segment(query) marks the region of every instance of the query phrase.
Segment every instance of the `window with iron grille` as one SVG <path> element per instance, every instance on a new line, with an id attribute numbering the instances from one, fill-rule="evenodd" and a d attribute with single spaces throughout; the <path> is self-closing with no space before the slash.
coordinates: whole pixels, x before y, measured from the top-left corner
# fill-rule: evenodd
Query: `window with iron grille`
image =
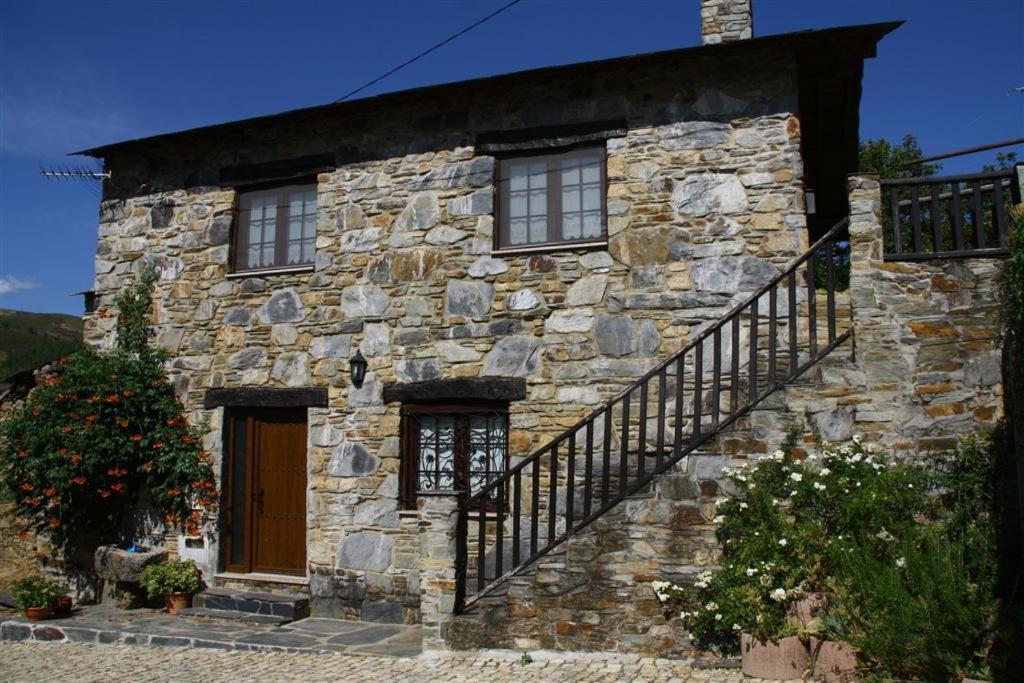
<path id="1" fill-rule="evenodd" d="M 586 244 L 603 242 L 606 238 L 606 164 L 604 145 L 580 147 L 560 152 L 500 159 L 498 170 L 499 196 L 497 248 L 513 249 L 566 244 Z"/>
<path id="2" fill-rule="evenodd" d="M 304 183 L 246 191 L 239 194 L 238 223 L 234 243 L 234 272 L 269 270 L 311 265 L 314 261 L 316 233 L 317 204 L 315 183 Z"/>
<path id="3" fill-rule="evenodd" d="M 508 466 L 508 414 L 506 406 L 488 405 L 443 405 L 419 406 L 405 405 L 403 409 L 404 438 L 402 464 L 403 498 L 406 505 L 413 508 L 417 494 L 465 490 L 473 494 L 505 472 Z"/>

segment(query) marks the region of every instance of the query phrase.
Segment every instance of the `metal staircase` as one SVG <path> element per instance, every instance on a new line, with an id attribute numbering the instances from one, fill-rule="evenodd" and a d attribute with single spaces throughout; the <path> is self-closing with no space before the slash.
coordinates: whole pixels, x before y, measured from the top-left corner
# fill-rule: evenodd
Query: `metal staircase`
<path id="1" fill-rule="evenodd" d="M 835 241 L 848 226 L 845 218 L 781 273 L 696 336 L 684 348 L 655 366 L 623 391 L 460 504 L 456 540 L 456 611 L 463 611 L 543 557 L 630 496 L 644 490 L 652 480 L 723 432 L 771 393 L 791 382 L 852 335 L 852 329 L 837 330 Z"/>

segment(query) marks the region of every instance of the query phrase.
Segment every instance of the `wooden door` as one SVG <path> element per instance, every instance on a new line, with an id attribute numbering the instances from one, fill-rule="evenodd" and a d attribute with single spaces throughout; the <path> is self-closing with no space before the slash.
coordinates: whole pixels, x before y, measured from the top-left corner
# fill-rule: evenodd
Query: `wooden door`
<path id="1" fill-rule="evenodd" d="M 307 430 L 305 410 L 262 410 L 233 413 L 229 419 L 228 468 L 228 525 L 226 543 L 226 566 L 230 571 L 305 574 L 306 486 L 306 452 Z"/>

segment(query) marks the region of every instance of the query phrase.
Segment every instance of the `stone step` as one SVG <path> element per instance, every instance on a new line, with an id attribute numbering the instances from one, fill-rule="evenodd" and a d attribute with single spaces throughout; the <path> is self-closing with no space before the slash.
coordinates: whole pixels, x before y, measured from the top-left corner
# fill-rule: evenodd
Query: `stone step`
<path id="1" fill-rule="evenodd" d="M 283 625 L 291 622 L 292 618 L 285 616 L 279 616 L 271 614 L 260 614 L 235 610 L 213 609 L 202 607 L 180 609 L 177 616 L 202 622 L 213 621 L 227 621 L 247 624 L 270 625 Z"/>
<path id="2" fill-rule="evenodd" d="M 283 617 L 290 621 L 302 619 L 309 616 L 310 610 L 308 596 L 294 593 L 268 593 L 236 590 L 223 588 L 209 588 L 194 597 L 193 607 L 217 610 Z"/>

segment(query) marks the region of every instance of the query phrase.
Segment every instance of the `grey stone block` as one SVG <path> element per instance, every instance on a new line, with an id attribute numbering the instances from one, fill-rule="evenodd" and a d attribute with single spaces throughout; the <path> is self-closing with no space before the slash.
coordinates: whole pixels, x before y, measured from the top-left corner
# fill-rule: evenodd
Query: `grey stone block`
<path id="1" fill-rule="evenodd" d="M 374 531 L 361 531 L 346 535 L 340 546 L 338 556 L 338 566 L 343 568 L 356 569 L 368 571 L 382 571 L 388 568 L 392 560 L 393 541 L 388 535 Z"/>
<path id="2" fill-rule="evenodd" d="M 257 315 L 264 324 L 290 323 L 299 322 L 305 319 L 305 314 L 301 300 L 294 289 L 288 288 L 275 292 L 268 301 L 257 311 Z"/>
<path id="3" fill-rule="evenodd" d="M 360 611 L 360 617 L 363 621 L 374 622 L 399 624 L 404 623 L 404 618 L 402 605 L 396 602 L 382 601 L 367 601 L 362 604 Z"/>
<path id="4" fill-rule="evenodd" d="M 0 640 L 11 641 L 18 641 L 30 639 L 32 630 L 30 626 L 10 621 L 0 624 Z"/>
<path id="5" fill-rule="evenodd" d="M 328 473 L 332 476 L 367 476 L 376 473 L 380 463 L 379 459 L 368 451 L 362 444 L 345 440 L 334 449 L 328 468 Z"/>

